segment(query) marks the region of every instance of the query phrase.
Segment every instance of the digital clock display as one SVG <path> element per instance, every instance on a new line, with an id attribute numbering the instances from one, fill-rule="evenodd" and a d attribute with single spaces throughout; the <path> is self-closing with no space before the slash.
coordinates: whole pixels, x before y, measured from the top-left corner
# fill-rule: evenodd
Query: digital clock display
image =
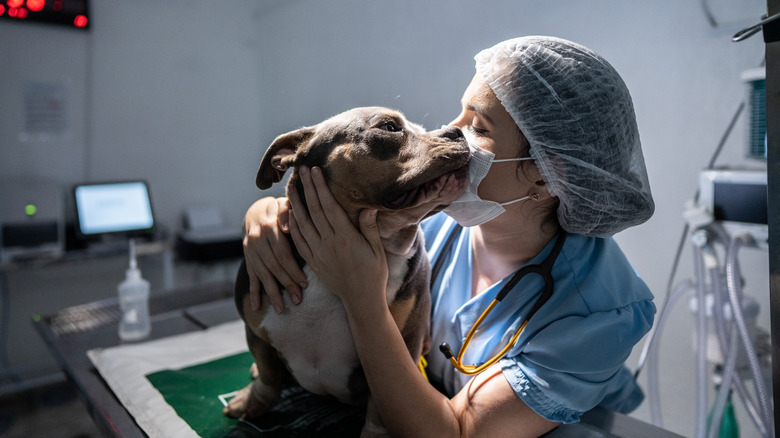
<path id="1" fill-rule="evenodd" d="M 0 19 L 11 20 L 19 22 L 33 22 L 63 25 L 77 29 L 89 29 L 89 21 L 88 0 L 0 0 Z"/>

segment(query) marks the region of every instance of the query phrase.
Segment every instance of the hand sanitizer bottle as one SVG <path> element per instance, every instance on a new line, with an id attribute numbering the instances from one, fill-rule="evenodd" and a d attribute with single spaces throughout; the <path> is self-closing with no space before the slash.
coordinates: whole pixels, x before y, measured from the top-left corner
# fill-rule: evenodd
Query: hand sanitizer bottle
<path id="1" fill-rule="evenodd" d="M 150 334 L 151 326 L 148 305 L 150 286 L 148 281 L 142 278 L 141 273 L 137 266 L 134 241 L 130 240 L 130 265 L 126 272 L 126 279 L 118 285 L 119 303 L 122 315 L 119 327 L 119 338 L 124 341 L 132 341 L 144 339 Z"/>

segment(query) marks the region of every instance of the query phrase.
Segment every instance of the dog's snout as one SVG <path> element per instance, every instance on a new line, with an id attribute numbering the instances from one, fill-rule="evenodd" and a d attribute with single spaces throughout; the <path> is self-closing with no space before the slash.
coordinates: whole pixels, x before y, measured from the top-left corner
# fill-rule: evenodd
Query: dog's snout
<path id="1" fill-rule="evenodd" d="M 458 140 L 464 137 L 463 133 L 459 127 L 453 126 L 446 126 L 442 127 L 440 136 L 452 140 Z"/>

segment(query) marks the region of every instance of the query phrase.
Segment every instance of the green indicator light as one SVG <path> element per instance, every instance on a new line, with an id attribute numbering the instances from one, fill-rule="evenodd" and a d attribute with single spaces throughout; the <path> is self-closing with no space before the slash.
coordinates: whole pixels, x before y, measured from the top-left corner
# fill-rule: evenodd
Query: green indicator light
<path id="1" fill-rule="evenodd" d="M 34 314 L 32 317 L 34 322 L 40 322 L 41 318 L 41 315 L 37 314 Z"/>
<path id="2" fill-rule="evenodd" d="M 29 204 L 25 206 L 25 212 L 28 216 L 32 216 L 36 214 L 37 212 L 37 208 L 36 206 L 32 204 Z"/>

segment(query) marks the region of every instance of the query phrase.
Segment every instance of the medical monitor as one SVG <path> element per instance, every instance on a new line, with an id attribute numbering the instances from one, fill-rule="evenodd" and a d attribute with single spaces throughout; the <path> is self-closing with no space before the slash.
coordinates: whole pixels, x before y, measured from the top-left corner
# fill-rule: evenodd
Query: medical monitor
<path id="1" fill-rule="evenodd" d="M 743 233 L 751 235 L 755 240 L 756 245 L 765 249 L 768 245 L 768 207 L 767 174 L 766 170 L 727 170 L 711 170 L 703 171 L 700 176 L 700 191 L 699 202 L 712 216 L 714 220 L 723 224 L 724 228 L 733 236 Z"/>
<path id="2" fill-rule="evenodd" d="M 147 235 L 152 233 L 155 225 L 151 201 L 147 184 L 142 181 L 116 182 L 84 184 L 74 186 L 74 196 L 76 209 L 77 229 L 78 234 L 84 237 L 118 234 L 123 234 L 129 236 Z"/>

